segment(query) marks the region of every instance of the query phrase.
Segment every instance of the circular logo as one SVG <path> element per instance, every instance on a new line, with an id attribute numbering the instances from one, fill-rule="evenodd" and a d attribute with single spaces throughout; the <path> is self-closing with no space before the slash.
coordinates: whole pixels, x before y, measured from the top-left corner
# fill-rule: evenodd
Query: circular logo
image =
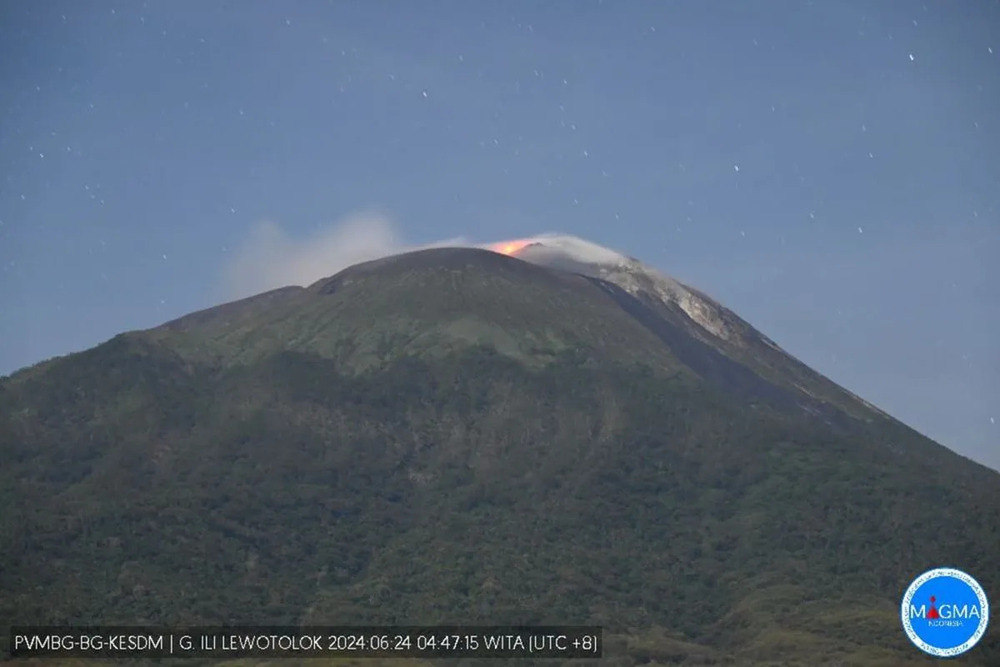
<path id="1" fill-rule="evenodd" d="M 974 647 L 985 634 L 989 618 L 989 605 L 984 590 L 974 578 L 962 571 L 950 568 L 936 568 L 923 573 L 912 582 L 904 594 L 901 606 L 901 618 L 904 631 L 915 646 L 934 657 L 954 657 L 962 654 Z"/>

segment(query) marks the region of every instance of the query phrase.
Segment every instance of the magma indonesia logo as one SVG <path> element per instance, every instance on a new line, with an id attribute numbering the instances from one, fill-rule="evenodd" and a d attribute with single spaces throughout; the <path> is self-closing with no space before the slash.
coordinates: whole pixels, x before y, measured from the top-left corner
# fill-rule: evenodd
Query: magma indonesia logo
<path id="1" fill-rule="evenodd" d="M 901 606 L 901 616 L 903 628 L 910 640 L 921 650 L 935 657 L 952 657 L 960 655 L 972 649 L 986 633 L 989 617 L 989 605 L 984 590 L 976 580 L 964 572 L 949 568 L 937 568 L 921 574 L 910 585 L 904 594 Z"/>

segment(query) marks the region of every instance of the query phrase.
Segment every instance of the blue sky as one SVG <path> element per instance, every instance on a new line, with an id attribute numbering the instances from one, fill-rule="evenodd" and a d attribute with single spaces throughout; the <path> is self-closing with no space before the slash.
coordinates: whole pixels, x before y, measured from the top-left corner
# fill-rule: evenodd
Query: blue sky
<path id="1" fill-rule="evenodd" d="M 0 18 L 0 373 L 94 345 L 124 330 L 145 328 L 256 288 L 245 267 L 259 260 L 258 278 L 291 275 L 266 264 L 306 262 L 305 274 L 334 273 L 348 259 L 385 249 L 456 239 L 483 242 L 553 231 L 574 234 L 630 254 L 713 295 L 811 366 L 961 454 L 1000 469 L 1000 77 L 1000 2 L 837 2 L 439 1 L 289 2 L 188 0 L 111 2 L 2 0 Z"/>

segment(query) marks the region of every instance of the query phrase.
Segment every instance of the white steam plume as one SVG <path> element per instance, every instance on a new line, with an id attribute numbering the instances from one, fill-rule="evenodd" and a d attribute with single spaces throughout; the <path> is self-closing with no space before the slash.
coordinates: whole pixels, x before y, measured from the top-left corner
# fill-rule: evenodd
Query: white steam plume
<path id="1" fill-rule="evenodd" d="M 281 287 L 292 285 L 306 286 L 322 278 L 332 275 L 353 264 L 422 248 L 445 246 L 468 246 L 468 242 L 455 238 L 418 246 L 400 242 L 395 226 L 387 216 L 376 212 L 366 212 L 353 214 L 316 232 L 310 237 L 299 239 L 290 238 L 278 225 L 271 222 L 260 222 L 252 229 L 248 239 L 237 248 L 222 270 L 220 296 L 225 299 L 237 299 Z"/>
<path id="2" fill-rule="evenodd" d="M 549 252 L 571 258 L 579 262 L 603 264 L 615 264 L 627 259 L 624 255 L 616 251 L 572 235 L 555 233 L 544 233 L 524 240 L 542 243 Z"/>
<path id="3" fill-rule="evenodd" d="M 401 241 L 395 225 L 385 214 L 370 211 L 356 213 L 318 230 L 311 237 L 293 239 L 277 225 L 267 221 L 258 223 L 223 267 L 218 297 L 225 300 L 232 300 L 291 285 L 306 286 L 357 263 L 419 249 L 443 246 L 493 248 L 497 243 L 473 244 L 461 238 L 448 239 L 421 245 L 408 244 Z M 524 259 L 547 265 L 557 258 L 586 263 L 616 264 L 626 259 L 620 253 L 590 242 L 567 234 L 546 233 L 519 240 L 539 242 L 545 246 L 524 255 Z"/>

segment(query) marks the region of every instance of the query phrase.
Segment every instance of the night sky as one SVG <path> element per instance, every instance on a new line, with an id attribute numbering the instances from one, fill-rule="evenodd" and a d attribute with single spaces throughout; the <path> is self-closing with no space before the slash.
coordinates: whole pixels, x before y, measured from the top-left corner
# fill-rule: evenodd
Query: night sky
<path id="1" fill-rule="evenodd" d="M 188 312 L 288 282 L 307 282 L 378 254 L 441 241 L 478 243 L 555 232 L 573 234 L 624 252 L 709 293 L 815 369 L 959 453 L 1000 469 L 1000 35 L 1000 2 L 918 2 L 484 1 L 199 1 L 119 2 L 0 0 L 0 373 L 97 344 L 124 330 L 148 328 Z"/>

